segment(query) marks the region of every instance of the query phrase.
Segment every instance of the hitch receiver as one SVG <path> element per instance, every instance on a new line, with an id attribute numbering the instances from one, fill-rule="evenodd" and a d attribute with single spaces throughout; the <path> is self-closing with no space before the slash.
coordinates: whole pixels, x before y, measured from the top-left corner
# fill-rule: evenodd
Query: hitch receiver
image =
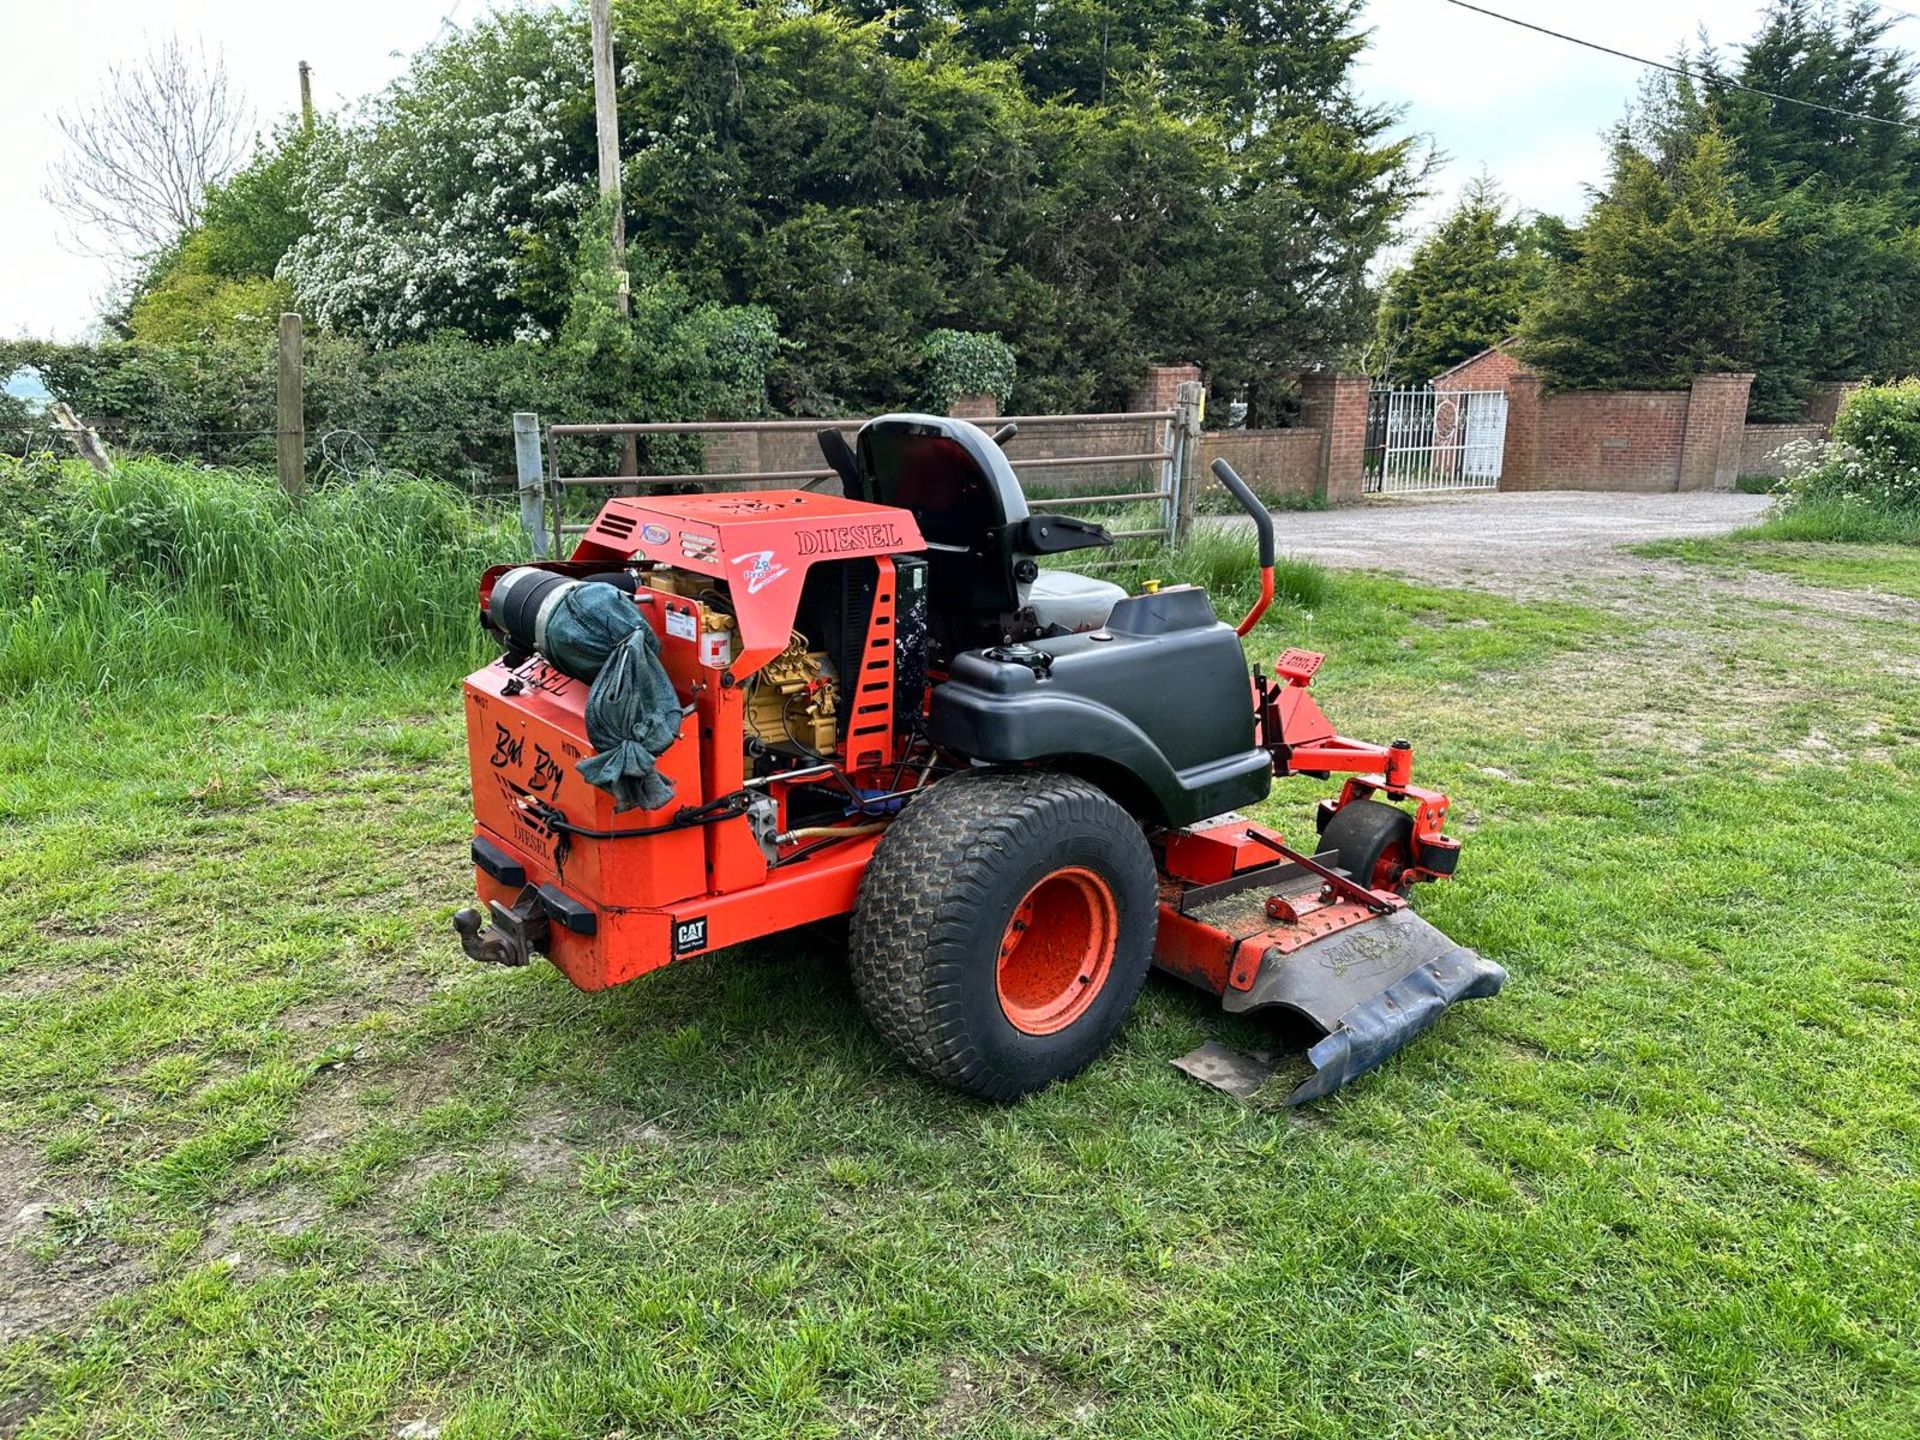
<path id="1" fill-rule="evenodd" d="M 492 925 L 488 926 L 480 912 L 470 907 L 454 913 L 452 923 L 464 952 L 475 961 L 512 967 L 526 966 L 536 951 L 544 951 L 548 937 L 549 918 L 538 891 L 529 888 L 523 891 L 510 908 L 497 901 L 488 902 Z"/>

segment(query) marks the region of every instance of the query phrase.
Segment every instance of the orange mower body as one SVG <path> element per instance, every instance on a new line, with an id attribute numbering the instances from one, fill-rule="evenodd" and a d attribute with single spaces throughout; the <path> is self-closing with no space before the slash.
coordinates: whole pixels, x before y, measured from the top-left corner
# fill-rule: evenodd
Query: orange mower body
<path id="1" fill-rule="evenodd" d="M 1323 1094 L 1396 1051 L 1455 1001 L 1497 992 L 1500 968 L 1445 939 L 1407 908 L 1413 883 L 1454 873 L 1460 846 L 1444 833 L 1448 798 L 1413 785 L 1411 746 L 1366 744 L 1337 735 L 1308 692 L 1320 656 L 1289 650 L 1268 677 L 1246 663 L 1237 634 L 1194 586 L 1136 594 L 1036 562 L 1108 540 L 1086 521 L 1030 513 L 998 444 L 964 421 L 909 415 L 870 421 L 853 449 L 831 431 L 822 440 L 846 494 L 782 491 L 609 499 L 568 561 L 496 567 L 480 581 L 481 616 L 504 653 L 465 681 L 477 893 L 484 907 L 455 917 L 462 944 L 476 959 L 517 966 L 544 955 L 582 990 L 603 990 L 659 968 L 836 916 L 853 915 L 849 958 L 859 999 L 891 1048 L 925 1074 L 989 1098 L 1012 1099 L 1074 1072 L 1107 1048 L 1152 965 L 1219 996 L 1228 1010 L 1286 1009 L 1316 1026 L 1315 1074 L 1292 1098 Z M 1276 774 L 1349 775 L 1317 814 L 1318 840 L 1301 849 L 1236 810 L 1264 798 Z M 1254 504 L 1266 585 L 1247 630 L 1271 593 L 1272 521 Z M 582 776 L 612 756 L 630 767 L 632 791 Z M 613 626 L 606 654 L 576 644 L 585 619 Z"/>

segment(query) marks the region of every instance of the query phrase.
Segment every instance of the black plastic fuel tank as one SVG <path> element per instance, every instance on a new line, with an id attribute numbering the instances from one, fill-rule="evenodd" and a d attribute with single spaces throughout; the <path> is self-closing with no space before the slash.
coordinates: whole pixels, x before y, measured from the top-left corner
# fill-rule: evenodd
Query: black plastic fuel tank
<path id="1" fill-rule="evenodd" d="M 1180 825 L 1260 800 L 1271 786 L 1271 758 L 1255 745 L 1248 665 L 1234 630 L 1217 619 L 1204 589 L 1180 587 L 1118 601 L 1102 630 L 962 653 L 932 697 L 930 733 L 937 744 L 977 760 L 999 764 L 1052 760 L 1095 772 L 1116 766 L 1133 776 L 1151 802 L 1152 818 Z"/>

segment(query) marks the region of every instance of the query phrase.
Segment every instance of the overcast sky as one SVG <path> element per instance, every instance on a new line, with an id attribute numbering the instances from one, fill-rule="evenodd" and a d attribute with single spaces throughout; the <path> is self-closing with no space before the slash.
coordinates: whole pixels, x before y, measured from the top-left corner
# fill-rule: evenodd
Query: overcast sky
<path id="1" fill-rule="evenodd" d="M 465 22 L 489 8 L 489 0 L 332 0 L 298 7 L 251 0 L 0 0 L 0 274 L 0 333 L 78 336 L 90 325 L 109 279 L 104 264 L 72 253 L 41 191 L 59 139 L 49 117 L 83 101 L 111 63 L 137 58 L 148 40 L 174 33 L 220 47 L 265 122 L 296 105 L 298 61 L 312 62 L 318 105 L 332 109 L 390 81 L 410 54 L 450 23 Z M 1428 212 L 1436 211 L 1482 167 L 1521 205 L 1575 218 L 1583 206 L 1582 184 L 1599 177 L 1604 160 L 1601 130 L 1618 118 L 1642 71 L 1635 65 L 1516 29 L 1436 0 L 1368 0 L 1368 20 L 1375 34 L 1357 80 L 1368 97 L 1406 107 L 1405 128 L 1431 137 L 1450 158 Z M 1746 39 L 1763 7 L 1759 0 L 1615 0 L 1604 6 L 1569 5 L 1563 0 L 1484 0 L 1487 5 L 1626 50 L 1666 58 L 1704 24 L 1721 44 Z M 1920 22 L 1905 22 L 1895 34 L 1920 47 Z"/>

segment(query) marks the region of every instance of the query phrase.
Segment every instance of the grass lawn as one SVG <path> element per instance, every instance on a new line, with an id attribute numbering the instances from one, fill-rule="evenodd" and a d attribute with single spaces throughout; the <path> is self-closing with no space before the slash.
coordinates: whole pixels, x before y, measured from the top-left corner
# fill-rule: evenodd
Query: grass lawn
<path id="1" fill-rule="evenodd" d="M 1666 558 L 1730 569 L 1750 569 L 1787 576 L 1800 582 L 1823 587 L 1895 595 L 1920 600 L 1920 544 L 1854 544 L 1819 541 L 1780 541 L 1736 535 L 1728 538 L 1675 540 L 1635 547 L 1635 553 L 1648 558 Z M 1752 535 L 1765 535 L 1764 526 Z"/>
<path id="2" fill-rule="evenodd" d="M 1383 1070 L 1306 1112 L 1238 1103 L 1185 1079 L 1167 1063 L 1208 1036 L 1251 1046 L 1262 1033 L 1156 978 L 1112 1056 L 1018 1109 L 991 1108 L 932 1087 L 893 1063 L 862 1022 L 832 945 L 803 937 L 692 963 L 600 997 L 576 994 L 549 967 L 483 972 L 461 958 L 446 921 L 467 896 L 465 783 L 454 671 L 368 665 L 314 683 L 195 683 L 105 705 L 54 695 L 11 698 L 0 750 L 0 1314 L 0 1432 L 31 1436 L 593 1436 L 1711 1437 L 1920 1434 L 1920 904 L 1920 628 L 1751 601 L 1704 572 L 1628 613 L 1516 602 L 1355 577 L 1261 629 L 1261 650 L 1323 645 L 1322 704 L 1353 734 L 1413 736 L 1469 840 L 1458 881 L 1423 894 L 1424 913 L 1511 970 L 1507 994 L 1461 1010 Z M 1263 813 L 1299 829 L 1320 787 L 1291 781 Z"/>

